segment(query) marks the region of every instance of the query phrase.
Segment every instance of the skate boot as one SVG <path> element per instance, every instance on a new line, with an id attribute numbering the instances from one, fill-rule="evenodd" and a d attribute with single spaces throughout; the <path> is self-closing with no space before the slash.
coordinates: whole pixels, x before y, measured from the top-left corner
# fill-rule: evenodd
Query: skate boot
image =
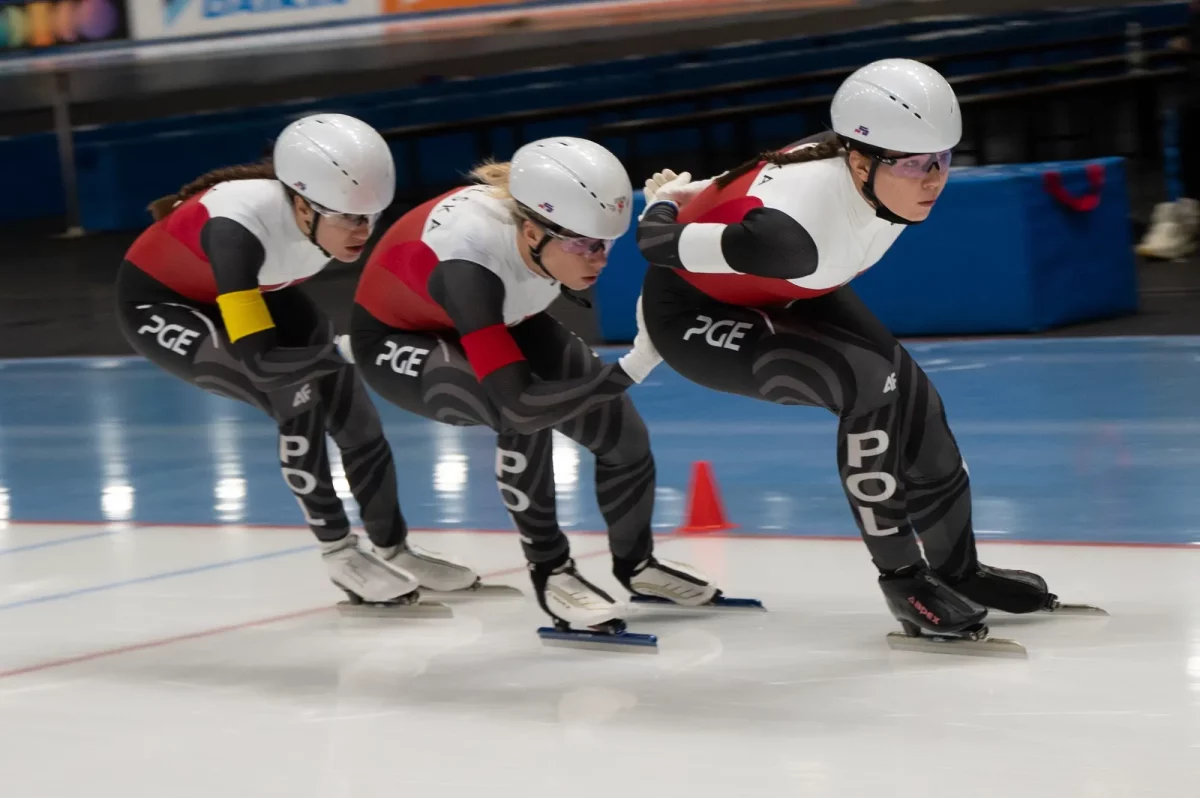
<path id="1" fill-rule="evenodd" d="M 625 622 L 619 618 L 623 607 L 605 592 L 579 574 L 572 559 L 568 558 L 558 562 L 529 564 L 531 577 L 540 607 L 553 619 L 553 627 L 543 627 L 537 631 L 545 644 L 593 648 L 645 648 L 657 650 L 657 638 L 652 635 L 640 635 L 627 632 Z"/>
<path id="2" fill-rule="evenodd" d="M 408 617 L 450 617 L 449 609 L 445 605 L 420 602 L 419 584 L 416 576 L 373 553 L 360 548 L 358 538 L 351 533 L 336 541 L 322 543 L 322 557 L 328 569 L 331 581 L 347 594 L 348 601 L 339 603 L 338 608 L 344 614 L 377 617 L 383 615 L 400 615 Z"/>
<path id="3" fill-rule="evenodd" d="M 987 609 L 949 587 L 925 565 L 921 563 L 880 577 L 878 581 L 890 609 L 903 628 L 903 633 L 889 633 L 888 644 L 895 649 L 940 653 L 1025 656 L 1025 649 L 1013 641 L 990 638 L 984 621 L 987 615 Z"/>
<path id="4" fill-rule="evenodd" d="M 1070 614 L 1108 615 L 1104 610 L 1090 605 L 1072 604 L 1063 604 L 1054 593 L 1049 592 L 1046 581 L 1039 575 L 1024 571 L 992 567 L 976 562 L 974 568 L 969 569 L 962 578 L 946 578 L 946 582 L 963 595 L 975 602 L 990 608 L 1013 614 L 1024 614 L 1042 611 Z"/>
<path id="5" fill-rule="evenodd" d="M 621 584 L 633 594 L 630 600 L 631 604 L 691 607 L 741 609 L 763 609 L 761 602 L 755 599 L 734 599 L 725 597 L 713 582 L 703 573 L 691 566 L 651 556 L 642 561 L 614 559 L 613 573 Z"/>
<path id="6" fill-rule="evenodd" d="M 941 577 L 959 593 L 980 605 L 1012 614 L 1023 614 L 1044 610 L 1055 597 L 1049 593 L 1045 579 L 1035 574 L 1023 571 L 995 568 L 977 563 L 962 578 L 953 578 L 948 575 Z"/>
<path id="7" fill-rule="evenodd" d="M 639 562 L 627 560 L 614 560 L 614 574 L 620 583 L 636 597 L 646 597 L 662 599 L 684 606 L 696 606 L 708 603 L 721 592 L 704 574 L 691 567 L 677 562 L 659 560 L 651 556 Z"/>
<path id="8" fill-rule="evenodd" d="M 426 596 L 441 599 L 465 597 L 522 597 L 521 591 L 511 586 L 484 584 L 473 569 L 443 555 L 420 548 L 407 541 L 396 546 L 375 548 L 381 558 L 416 576 Z"/>

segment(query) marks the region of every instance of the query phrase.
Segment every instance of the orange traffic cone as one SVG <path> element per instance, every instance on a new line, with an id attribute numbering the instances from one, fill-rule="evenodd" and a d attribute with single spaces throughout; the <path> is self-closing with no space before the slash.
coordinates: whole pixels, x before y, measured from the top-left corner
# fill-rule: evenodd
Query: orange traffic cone
<path id="1" fill-rule="evenodd" d="M 684 524 L 677 531 L 681 533 L 700 533 L 727 530 L 738 526 L 727 519 L 710 463 L 705 461 L 694 462 L 689 490 L 687 511 Z"/>

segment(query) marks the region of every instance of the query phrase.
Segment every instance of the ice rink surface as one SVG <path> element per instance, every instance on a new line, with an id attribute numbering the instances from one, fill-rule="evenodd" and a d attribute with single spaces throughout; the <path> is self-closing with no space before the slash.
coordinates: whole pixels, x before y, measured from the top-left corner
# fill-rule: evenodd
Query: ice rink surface
<path id="1" fill-rule="evenodd" d="M 230 401 L 205 395 L 136 360 L 11 361 L 0 364 L 0 773 L 4 796 L 338 797 L 458 796 L 884 796 L 1195 797 L 1200 773 L 1200 339 L 1033 339 L 911 344 L 937 385 L 971 470 L 982 559 L 990 564 L 1038 571 L 1064 600 L 1100 604 L 1111 618 L 991 615 L 992 633 L 1027 645 L 1027 661 L 891 652 L 884 636 L 894 629 L 836 478 L 832 416 L 706 392 L 662 368 L 632 395 L 649 423 L 659 467 L 659 556 L 691 563 L 714 575 L 730 595 L 761 598 L 768 613 L 634 611 L 630 628 L 660 635 L 658 655 L 545 649 L 534 632 L 545 620 L 531 598 L 518 543 L 494 489 L 492 434 L 439 426 L 381 405 L 414 538 L 526 592 L 525 600 L 456 601 L 451 620 L 371 620 L 342 618 L 316 547 L 279 475 L 272 422 Z M 584 573 L 616 591 L 592 491 L 591 456 L 561 438 L 554 449 L 560 514 Z M 718 535 L 677 536 L 690 467 L 697 459 L 711 461 L 736 530 Z"/>

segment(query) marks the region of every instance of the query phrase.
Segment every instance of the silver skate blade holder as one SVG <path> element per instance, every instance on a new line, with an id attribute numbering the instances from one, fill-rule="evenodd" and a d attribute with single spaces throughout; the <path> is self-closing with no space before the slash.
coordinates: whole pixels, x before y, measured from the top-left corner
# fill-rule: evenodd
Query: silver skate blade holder
<path id="1" fill-rule="evenodd" d="M 337 604 L 338 612 L 344 617 L 404 619 L 424 620 L 453 618 L 453 610 L 443 603 L 422 601 L 417 603 L 360 602 L 342 601 Z"/>
<path id="2" fill-rule="evenodd" d="M 665 607 L 682 610 L 704 611 L 721 610 L 756 611 L 766 613 L 766 609 L 761 600 L 750 598 L 734 598 L 722 596 L 715 597 L 708 602 L 697 605 L 683 605 L 661 597 L 636 594 L 630 597 L 629 603 L 635 605 Z"/>
<path id="3" fill-rule="evenodd" d="M 927 653 L 990 657 L 1027 658 L 1028 654 L 1024 646 L 1015 640 L 989 637 L 978 640 L 924 634 L 915 636 L 911 636 L 902 632 L 892 632 L 887 635 L 888 646 L 894 650 Z"/>
<path id="4" fill-rule="evenodd" d="M 658 654 L 658 639 L 656 635 L 625 632 L 613 633 L 582 630 L 562 630 L 552 627 L 541 627 L 536 631 L 545 646 L 596 650 L 613 652 Z"/>
<path id="5" fill-rule="evenodd" d="M 450 600 L 465 600 L 482 599 L 486 600 L 499 599 L 524 599 L 524 593 L 518 588 L 507 585 L 480 583 L 474 586 L 459 590 L 451 591 L 437 591 L 421 588 L 421 596 L 443 601 Z"/>
<path id="6" fill-rule="evenodd" d="M 1051 613 L 1057 615 L 1091 616 L 1096 617 L 1107 617 L 1110 615 L 1106 610 L 1092 605 L 1080 604 L 1063 603 L 1055 599 L 1050 605 L 1046 607 L 1045 612 Z"/>

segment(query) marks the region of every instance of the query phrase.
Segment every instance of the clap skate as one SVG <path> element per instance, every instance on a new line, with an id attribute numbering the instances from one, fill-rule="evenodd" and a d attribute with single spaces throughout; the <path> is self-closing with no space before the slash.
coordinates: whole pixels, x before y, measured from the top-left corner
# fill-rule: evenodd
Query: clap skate
<path id="1" fill-rule="evenodd" d="M 1111 614 L 1102 608 L 1092 605 L 1060 602 L 1055 594 L 1050 594 L 1048 602 L 1042 611 L 1062 615 L 1078 615 L 1083 616 L 1106 617 Z"/>
<path id="2" fill-rule="evenodd" d="M 614 575 L 631 592 L 630 603 L 636 605 L 699 610 L 745 610 L 766 611 L 759 599 L 726 597 L 706 576 L 696 569 L 680 563 L 658 559 L 652 556 L 639 563 L 617 560 L 614 564 Z"/>
<path id="3" fill-rule="evenodd" d="M 978 656 L 1027 657 L 1026 648 L 1014 640 L 990 637 L 988 627 L 983 622 L 989 612 L 986 608 L 955 592 L 923 564 L 880 577 L 879 582 L 892 613 L 902 626 L 903 632 L 892 632 L 887 635 L 888 645 L 895 650 Z"/>
<path id="4" fill-rule="evenodd" d="M 540 627 L 537 631 L 544 645 L 550 646 L 647 653 L 657 653 L 657 639 L 655 635 L 626 632 L 626 623 L 617 617 L 622 607 L 602 590 L 586 580 L 578 573 L 572 560 L 568 559 L 561 564 L 531 564 L 530 568 L 533 584 L 541 607 L 553 620 L 553 627 Z"/>
<path id="5" fill-rule="evenodd" d="M 383 601 L 373 601 L 367 600 L 353 592 L 343 588 L 348 600 L 337 603 L 337 608 L 342 615 L 348 617 L 371 618 L 432 619 L 448 619 L 453 617 L 453 612 L 450 607 L 439 602 L 422 601 L 418 590 L 394 599 Z"/>
<path id="6" fill-rule="evenodd" d="M 338 603 L 337 607 L 342 616 L 363 617 L 381 617 L 415 619 L 449 618 L 454 615 L 448 606 L 434 602 L 421 602 L 417 578 L 412 574 L 368 551 L 360 549 L 357 536 L 349 534 L 340 540 L 322 544 L 322 556 L 329 571 L 331 581 L 347 595 L 347 600 Z"/>

